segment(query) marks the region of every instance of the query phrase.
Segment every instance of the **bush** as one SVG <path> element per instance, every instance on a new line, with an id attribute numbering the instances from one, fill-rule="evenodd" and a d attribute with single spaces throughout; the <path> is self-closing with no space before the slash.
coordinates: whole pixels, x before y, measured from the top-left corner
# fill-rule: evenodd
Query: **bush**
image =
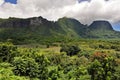
<path id="1" fill-rule="evenodd" d="M 82 52 L 78 53 L 78 57 L 80 57 L 84 56 L 89 59 L 91 54 L 93 54 L 89 51 L 80 51 Z"/>
<path id="2" fill-rule="evenodd" d="M 39 69 L 39 74 L 38 78 L 41 80 L 48 80 L 48 76 L 49 76 L 47 67 L 50 62 L 49 62 L 48 58 L 43 55 L 42 56 L 38 55 L 39 56 L 36 56 L 35 60 L 38 64 L 39 68 L 38 71 Z"/>
<path id="3" fill-rule="evenodd" d="M 6 62 L 11 62 L 14 57 L 17 56 L 18 53 L 17 48 L 17 47 L 12 44 L 8 43 L 1 43 L 0 46 L 0 61 L 3 62 L 8 61 Z"/>
<path id="4" fill-rule="evenodd" d="M 91 80 L 115 80 L 111 78 L 114 78 L 115 68 L 116 65 L 114 64 L 116 63 L 114 59 L 114 58 L 108 56 L 98 53 L 97 53 L 94 55 L 95 57 L 94 61 L 93 59 L 94 63 L 93 61 L 92 63 L 88 69 L 88 72 L 91 76 Z"/>
<path id="5" fill-rule="evenodd" d="M 30 80 L 28 79 L 27 78 L 14 75 L 15 74 L 11 71 L 13 70 L 2 68 L 0 70 L 0 80 Z"/>
<path id="6" fill-rule="evenodd" d="M 28 76 L 32 78 L 34 77 L 38 77 L 39 70 L 39 66 L 38 63 L 36 63 L 34 59 L 30 58 L 29 58 L 15 57 L 13 62 L 14 70 L 13 70 L 16 75 L 24 76 Z"/>
<path id="7" fill-rule="evenodd" d="M 0 80 L 30 80 L 27 78 L 14 75 L 13 71 L 11 70 L 14 68 L 12 68 L 10 63 L 0 63 Z"/>
<path id="8" fill-rule="evenodd" d="M 66 45 L 62 46 L 62 48 L 60 50 L 60 52 L 66 52 L 68 56 L 72 56 L 75 55 L 80 51 L 81 51 L 79 47 L 75 45 Z"/>

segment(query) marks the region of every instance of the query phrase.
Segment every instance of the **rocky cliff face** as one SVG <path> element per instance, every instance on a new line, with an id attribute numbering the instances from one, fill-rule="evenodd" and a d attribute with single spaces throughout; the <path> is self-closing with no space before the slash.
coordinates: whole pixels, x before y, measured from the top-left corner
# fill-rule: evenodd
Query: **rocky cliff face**
<path id="1" fill-rule="evenodd" d="M 32 17 L 34 18 L 23 19 L 15 18 L 3 19 L 3 21 L 0 21 L 0 27 L 5 27 L 3 28 L 10 27 L 23 27 L 36 26 L 40 26 L 40 25 L 49 23 L 51 22 L 41 17 Z"/>

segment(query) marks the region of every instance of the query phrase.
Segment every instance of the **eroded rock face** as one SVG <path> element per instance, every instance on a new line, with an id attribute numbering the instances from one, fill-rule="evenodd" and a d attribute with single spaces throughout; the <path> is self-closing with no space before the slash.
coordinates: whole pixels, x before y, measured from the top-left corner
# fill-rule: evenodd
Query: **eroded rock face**
<path id="1" fill-rule="evenodd" d="M 37 26 L 41 24 L 42 24 L 42 19 L 44 18 L 40 17 L 37 17 L 30 20 L 30 25 L 34 25 Z"/>
<path id="2" fill-rule="evenodd" d="M 0 22 L 0 27 L 5 27 L 3 28 L 7 27 L 5 28 L 10 27 L 24 27 L 35 26 L 39 26 L 49 21 L 47 21 L 47 20 L 41 17 L 32 17 L 34 18 L 22 19 L 16 18 L 2 19 Z"/>

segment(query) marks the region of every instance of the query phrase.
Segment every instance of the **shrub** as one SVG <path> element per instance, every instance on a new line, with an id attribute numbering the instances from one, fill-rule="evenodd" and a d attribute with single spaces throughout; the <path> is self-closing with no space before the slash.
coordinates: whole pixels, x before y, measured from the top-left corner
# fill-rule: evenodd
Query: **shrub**
<path id="1" fill-rule="evenodd" d="M 8 61 L 6 62 L 11 62 L 14 57 L 17 56 L 18 53 L 17 48 L 17 47 L 10 43 L 0 43 L 0 61 L 3 62 Z"/>
<path id="2" fill-rule="evenodd" d="M 62 48 L 60 50 L 60 52 L 66 52 L 68 56 L 72 56 L 75 55 L 80 51 L 81 51 L 79 47 L 75 45 L 66 45 L 62 46 Z"/>
<path id="3" fill-rule="evenodd" d="M 48 76 L 49 76 L 47 67 L 50 62 L 49 62 L 48 58 L 43 55 L 42 56 L 38 55 L 39 56 L 36 56 L 35 60 L 38 64 L 39 68 L 38 67 L 39 73 L 38 79 L 39 78 L 41 80 L 48 80 Z"/>
<path id="4" fill-rule="evenodd" d="M 30 58 L 29 58 L 15 57 L 13 62 L 14 70 L 13 70 L 16 75 L 24 76 L 28 76 L 32 78 L 34 77 L 38 77 L 39 70 L 39 66 L 38 63 L 36 63 L 34 59 Z"/>
<path id="5" fill-rule="evenodd" d="M 7 63 L 3 62 L 5 63 L 0 63 L 0 80 L 30 80 L 27 78 L 18 76 L 14 75 L 14 74 L 12 70 L 13 69 L 10 63 Z"/>
<path id="6" fill-rule="evenodd" d="M 93 55 L 95 56 L 94 57 L 93 61 L 94 61 L 90 66 L 88 69 L 88 72 L 91 76 L 91 80 L 113 80 L 111 79 L 115 76 L 113 76 L 115 72 L 115 65 L 116 67 L 115 63 L 116 64 L 115 60 L 111 57 L 104 55 L 106 54 L 97 53 Z"/>
<path id="7" fill-rule="evenodd" d="M 108 55 L 104 53 L 98 52 L 97 52 L 93 54 L 92 57 L 92 61 L 94 61 L 96 59 L 102 62 L 104 59 L 104 58 L 108 57 Z"/>

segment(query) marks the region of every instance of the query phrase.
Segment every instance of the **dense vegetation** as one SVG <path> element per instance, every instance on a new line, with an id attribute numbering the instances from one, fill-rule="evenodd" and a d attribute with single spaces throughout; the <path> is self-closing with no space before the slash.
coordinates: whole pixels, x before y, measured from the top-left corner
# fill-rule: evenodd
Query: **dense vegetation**
<path id="1" fill-rule="evenodd" d="M 64 42 L 55 43 L 47 44 L 49 43 L 44 44 L 40 44 L 22 45 L 13 45 L 12 43 L 8 42 L 4 43 L 0 43 L 0 80 L 120 80 L 120 41 L 118 40 L 86 40 L 83 39 L 79 40 L 70 40 L 63 43 Z"/>

